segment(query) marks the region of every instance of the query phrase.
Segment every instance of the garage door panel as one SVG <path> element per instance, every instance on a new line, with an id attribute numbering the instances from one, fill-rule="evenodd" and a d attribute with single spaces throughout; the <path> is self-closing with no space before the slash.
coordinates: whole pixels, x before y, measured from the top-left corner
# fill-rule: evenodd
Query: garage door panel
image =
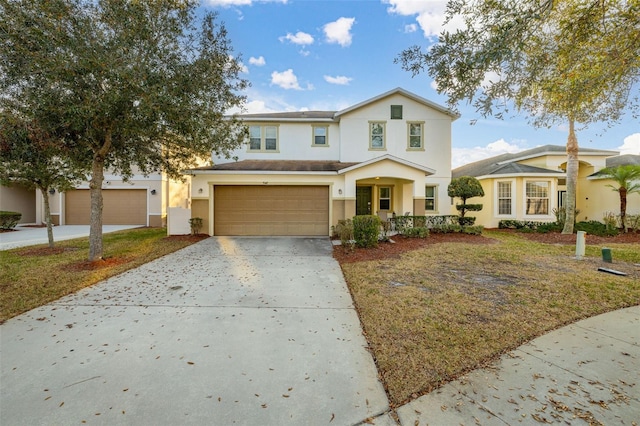
<path id="1" fill-rule="evenodd" d="M 328 234 L 329 213 L 328 209 L 329 191 L 327 186 L 215 186 L 214 191 L 214 235 L 241 235 L 324 236 Z"/>
<path id="2" fill-rule="evenodd" d="M 142 189 L 117 189 L 113 190 L 103 190 L 103 225 L 147 225 L 147 201 L 146 190 Z M 65 223 L 71 225 L 90 224 L 90 190 L 72 190 L 65 193 Z"/>

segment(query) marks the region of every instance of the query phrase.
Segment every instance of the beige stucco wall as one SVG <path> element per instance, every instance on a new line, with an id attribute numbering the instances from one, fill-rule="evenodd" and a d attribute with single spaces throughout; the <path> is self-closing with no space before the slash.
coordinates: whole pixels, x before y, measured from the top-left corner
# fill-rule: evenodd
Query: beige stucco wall
<path id="1" fill-rule="evenodd" d="M 0 210 L 18 212 L 22 214 L 21 220 L 18 223 L 36 223 L 35 199 L 36 195 L 36 190 L 29 190 L 22 187 L 12 186 L 0 186 Z"/>
<path id="2" fill-rule="evenodd" d="M 578 220 L 596 220 L 602 222 L 604 217 L 605 213 L 612 213 L 616 216 L 620 214 L 620 200 L 619 193 L 606 185 L 618 186 L 612 180 L 606 179 L 586 179 L 580 182 L 583 195 L 578 206 L 580 212 L 578 216 Z M 640 194 L 635 193 L 627 195 L 627 206 L 626 211 L 627 215 L 640 214 Z"/>
<path id="3" fill-rule="evenodd" d="M 193 199 L 191 202 L 191 218 L 199 217 L 203 219 L 203 224 L 201 232 L 205 233 L 209 233 L 209 227 L 210 223 L 209 218 L 210 217 L 209 210 L 209 199 Z"/>

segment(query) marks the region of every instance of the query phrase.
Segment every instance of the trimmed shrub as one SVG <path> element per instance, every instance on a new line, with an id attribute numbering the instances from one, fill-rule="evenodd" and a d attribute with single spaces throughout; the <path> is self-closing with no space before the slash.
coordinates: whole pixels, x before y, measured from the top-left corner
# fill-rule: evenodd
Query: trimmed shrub
<path id="1" fill-rule="evenodd" d="M 473 226 L 475 222 L 476 218 L 474 217 L 466 216 L 462 217 L 462 216 L 458 218 L 459 223 L 462 227 L 469 226 Z"/>
<path id="2" fill-rule="evenodd" d="M 189 222 L 191 230 L 191 235 L 195 235 L 199 234 L 202 228 L 203 224 L 203 219 L 198 217 L 194 217 L 194 218 L 189 219 Z"/>
<path id="3" fill-rule="evenodd" d="M 406 229 L 404 234 L 406 237 L 415 238 L 425 238 L 429 236 L 430 234 L 429 229 L 425 227 L 412 227 L 414 228 L 410 228 Z"/>
<path id="4" fill-rule="evenodd" d="M 481 225 L 476 225 L 478 226 L 465 226 L 461 228 L 461 232 L 465 234 L 476 235 L 481 235 L 484 229 L 485 228 Z"/>
<path id="5" fill-rule="evenodd" d="M 563 226 L 556 222 L 552 222 L 550 223 L 542 223 L 537 226 L 535 230 L 539 233 L 559 232 L 563 230 Z"/>
<path id="6" fill-rule="evenodd" d="M 603 223 L 593 220 L 591 221 L 585 221 L 576 223 L 575 230 L 578 231 L 583 231 L 590 235 L 601 236 L 614 236 L 618 234 L 618 228 L 612 228 L 614 229 L 609 228 Z"/>
<path id="7" fill-rule="evenodd" d="M 341 242 L 342 246 L 350 250 L 353 250 L 355 246 L 354 231 L 353 223 L 351 219 L 344 220 L 339 220 L 337 225 L 334 228 L 335 235 L 338 236 Z"/>
<path id="8" fill-rule="evenodd" d="M 640 232 L 640 214 L 636 215 L 626 215 L 625 220 L 627 232 Z"/>
<path id="9" fill-rule="evenodd" d="M 353 217 L 353 231 L 355 243 L 358 247 L 366 248 L 377 247 L 379 231 L 381 222 L 379 216 L 367 215 L 362 215 Z"/>
<path id="10" fill-rule="evenodd" d="M 20 220 L 22 216 L 22 214 L 18 212 L 4 211 L 0 211 L 0 230 L 11 230 L 15 228 Z"/>

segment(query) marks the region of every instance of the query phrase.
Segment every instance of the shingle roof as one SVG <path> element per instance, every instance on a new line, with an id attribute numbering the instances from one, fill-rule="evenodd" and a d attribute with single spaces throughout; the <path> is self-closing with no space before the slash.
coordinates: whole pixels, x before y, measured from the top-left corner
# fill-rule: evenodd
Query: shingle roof
<path id="1" fill-rule="evenodd" d="M 508 153 L 489 158 L 465 165 L 452 170 L 452 177 L 469 176 L 477 177 L 482 176 L 502 174 L 520 174 L 543 173 L 561 173 L 563 172 L 538 167 L 522 165 L 516 162 L 522 159 L 530 158 L 547 154 L 562 154 L 566 152 L 566 147 L 558 145 L 544 145 L 535 148 L 516 153 Z M 614 155 L 618 152 L 597 149 L 585 148 L 579 148 L 579 153 L 583 155 L 587 154 L 598 155 Z M 508 169 L 504 166 L 512 166 Z"/>
<path id="2" fill-rule="evenodd" d="M 212 166 L 200 167 L 191 170 L 198 171 L 262 171 L 266 172 L 270 171 L 281 172 L 335 172 L 359 164 L 354 162 L 324 161 L 317 161 L 309 160 L 305 161 L 291 160 L 245 160 L 234 162 L 218 164 Z"/>
<path id="3" fill-rule="evenodd" d="M 333 120 L 336 111 L 300 111 L 296 112 L 287 112 L 265 113 L 243 114 L 238 117 L 245 120 L 249 120 L 256 119 L 254 120 L 271 119 L 289 119 L 302 120 L 306 119 L 313 120 L 317 120 L 321 119 L 328 120 Z"/>
<path id="4" fill-rule="evenodd" d="M 623 165 L 640 165 L 640 155 L 627 154 L 606 158 L 606 167 L 615 167 Z"/>

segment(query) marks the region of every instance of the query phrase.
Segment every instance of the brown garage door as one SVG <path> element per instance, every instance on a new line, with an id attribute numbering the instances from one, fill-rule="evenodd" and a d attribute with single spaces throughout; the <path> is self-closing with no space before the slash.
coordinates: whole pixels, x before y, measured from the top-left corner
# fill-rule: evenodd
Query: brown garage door
<path id="1" fill-rule="evenodd" d="M 329 232 L 329 188 L 325 186 L 214 186 L 214 235 L 297 236 L 326 236 Z"/>
<path id="2" fill-rule="evenodd" d="M 111 190 L 103 190 L 103 225 L 147 225 L 147 212 L 146 195 L 147 191 L 144 189 L 115 189 Z M 90 190 L 72 190 L 65 193 L 65 223 L 70 225 L 89 224 L 90 218 Z"/>

